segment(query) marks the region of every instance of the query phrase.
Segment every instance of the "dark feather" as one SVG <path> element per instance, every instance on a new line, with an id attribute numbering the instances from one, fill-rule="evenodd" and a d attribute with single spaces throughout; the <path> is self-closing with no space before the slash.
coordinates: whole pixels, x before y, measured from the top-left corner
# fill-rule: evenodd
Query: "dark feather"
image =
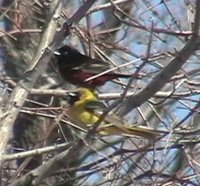
<path id="1" fill-rule="evenodd" d="M 91 101 L 87 103 L 85 107 L 86 109 L 87 110 L 91 112 L 95 112 L 96 110 L 99 111 L 103 112 L 103 111 L 107 110 L 108 107 L 102 102 L 98 101 Z"/>

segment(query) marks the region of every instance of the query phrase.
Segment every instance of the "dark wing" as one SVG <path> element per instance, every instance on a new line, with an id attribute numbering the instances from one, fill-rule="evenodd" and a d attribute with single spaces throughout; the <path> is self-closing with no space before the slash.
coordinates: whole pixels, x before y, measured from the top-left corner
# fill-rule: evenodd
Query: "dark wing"
<path id="1" fill-rule="evenodd" d="M 91 112 L 102 112 L 106 110 L 107 110 L 107 106 L 102 102 L 98 101 L 90 101 L 86 103 L 85 109 Z"/>
<path id="2" fill-rule="evenodd" d="M 110 67 L 110 65 L 108 63 L 101 61 L 100 60 L 91 58 L 87 56 L 83 56 L 83 59 L 87 62 L 80 64 L 82 65 L 72 68 L 75 70 L 82 70 L 88 73 L 97 74 L 98 74 L 109 69 Z"/>

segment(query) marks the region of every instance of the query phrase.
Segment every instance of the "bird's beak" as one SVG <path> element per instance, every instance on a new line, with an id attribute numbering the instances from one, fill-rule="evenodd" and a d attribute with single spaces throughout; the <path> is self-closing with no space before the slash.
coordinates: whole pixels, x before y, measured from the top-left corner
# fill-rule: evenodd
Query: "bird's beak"
<path id="1" fill-rule="evenodd" d="M 54 51 L 54 55 L 59 56 L 61 55 L 61 53 L 57 51 Z"/>

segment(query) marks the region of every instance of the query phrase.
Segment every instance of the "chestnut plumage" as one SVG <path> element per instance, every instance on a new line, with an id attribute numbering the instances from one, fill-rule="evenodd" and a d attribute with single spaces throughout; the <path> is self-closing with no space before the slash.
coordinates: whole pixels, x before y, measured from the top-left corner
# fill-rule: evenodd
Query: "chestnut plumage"
<path id="1" fill-rule="evenodd" d="M 109 69 L 111 69 L 110 68 L 109 64 L 103 61 L 96 59 L 94 59 L 86 55 L 81 54 L 79 51 L 72 47 L 68 45 L 64 45 L 56 51 L 55 50 L 54 54 L 57 60 L 57 63 L 59 72 L 63 79 L 64 79 L 70 83 L 78 86 L 90 88 L 95 88 L 103 85 L 108 81 L 118 78 L 129 78 L 133 75 L 112 72 L 108 73 L 105 74 L 90 80 L 86 81 L 87 79 L 92 77 Z"/>

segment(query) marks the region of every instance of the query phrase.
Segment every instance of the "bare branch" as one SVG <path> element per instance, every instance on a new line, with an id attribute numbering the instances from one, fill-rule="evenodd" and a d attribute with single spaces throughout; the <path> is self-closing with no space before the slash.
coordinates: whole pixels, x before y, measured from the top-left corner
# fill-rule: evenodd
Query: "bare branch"
<path id="1" fill-rule="evenodd" d="M 200 1 L 196 0 L 196 10 L 194 26 L 193 30 L 193 34 L 192 36 L 184 47 L 179 51 L 174 59 L 156 76 L 153 81 L 152 81 L 142 90 L 137 94 L 126 100 L 121 106 L 119 112 L 120 116 L 124 116 L 130 112 L 130 111 L 139 106 L 149 99 L 166 84 L 166 82 L 170 80 L 171 77 L 175 75 L 177 71 L 181 69 L 181 68 L 189 58 L 196 50 L 200 43 L 199 30 L 200 19 L 197 18 L 199 18 L 200 10 Z"/>

